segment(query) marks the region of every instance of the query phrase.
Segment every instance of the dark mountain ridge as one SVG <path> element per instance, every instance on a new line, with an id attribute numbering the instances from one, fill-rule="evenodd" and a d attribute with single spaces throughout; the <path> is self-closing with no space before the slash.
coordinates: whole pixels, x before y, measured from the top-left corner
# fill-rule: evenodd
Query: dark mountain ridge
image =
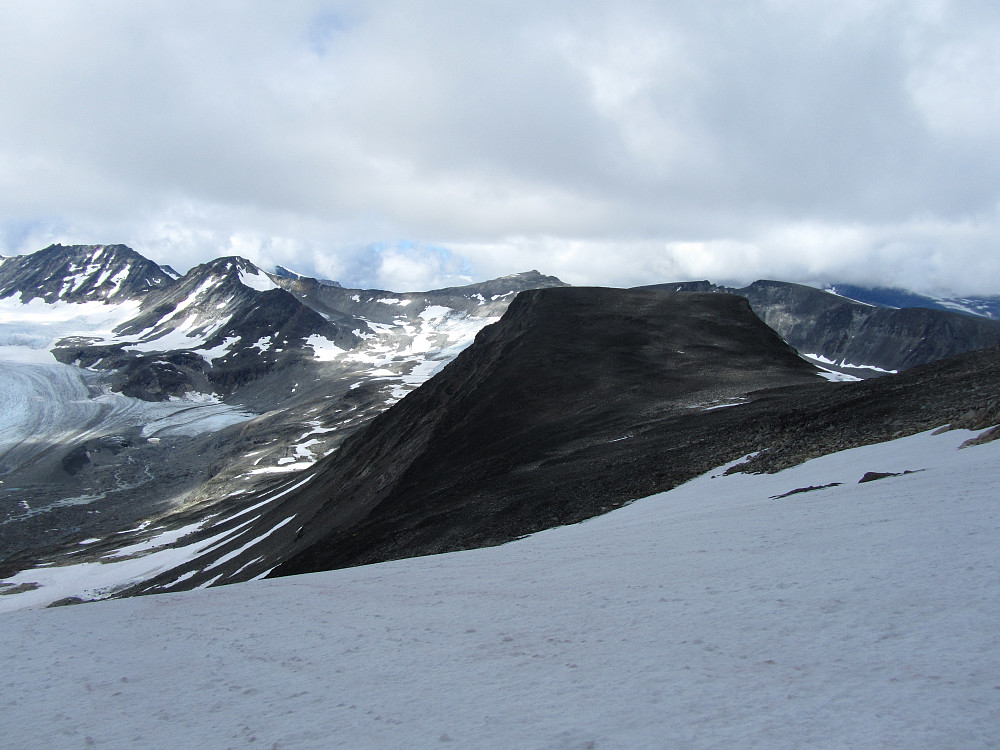
<path id="1" fill-rule="evenodd" d="M 774 471 L 826 453 L 898 437 L 945 424 L 979 430 L 1000 423 L 1000 348 L 982 350 L 881 378 L 857 383 L 812 383 L 810 374 L 791 365 L 753 376 L 744 388 L 711 384 L 707 393 L 745 402 L 725 408 L 693 410 L 690 397 L 669 387 L 652 400 L 649 384 L 664 378 L 660 363 L 594 390 L 601 377 L 566 379 L 562 370 L 529 365 L 520 387 L 516 381 L 523 354 L 506 351 L 495 327 L 447 374 L 377 420 L 341 456 L 333 456 L 298 494 L 291 493 L 275 517 L 296 512 L 305 521 L 293 547 L 305 546 L 271 573 L 284 575 L 497 543 L 540 529 L 577 521 L 674 486 L 719 465 L 755 453 L 740 470 Z M 754 373 L 753 358 L 730 359 L 731 371 Z M 564 328 L 568 350 L 580 340 Z"/>
<path id="2" fill-rule="evenodd" d="M 817 357 L 835 369 L 861 377 L 902 370 L 959 354 L 1000 344 L 1000 320 L 978 318 L 952 311 L 921 308 L 896 309 L 872 306 L 804 285 L 761 279 L 743 288 L 717 286 L 706 281 L 674 283 L 645 287 L 682 292 L 705 292 L 734 294 L 747 298 L 754 312 L 786 341 L 804 355 Z"/>
<path id="3" fill-rule="evenodd" d="M 154 588 L 184 572 L 209 569 L 214 576 L 236 570 L 250 578 L 292 554 L 328 565 L 350 564 L 497 543 L 559 523 L 577 521 L 652 492 L 675 475 L 673 466 L 657 466 L 646 476 L 630 470 L 624 485 L 620 468 L 633 465 L 635 437 L 667 417 L 696 420 L 716 413 L 711 407 L 740 400 L 756 389 L 820 381 L 818 373 L 754 315 L 745 300 L 734 296 L 669 294 L 651 291 L 575 288 L 554 288 L 520 293 L 500 322 L 482 330 L 474 343 L 433 379 L 378 417 L 326 459 L 296 482 L 304 488 L 268 505 L 265 516 L 204 558 L 149 583 Z M 267 535 L 267 542 L 248 551 L 257 564 L 237 556 L 218 566 L 217 560 L 252 539 Z M 198 585 L 206 573 L 195 572 L 184 584 Z M 294 561 L 278 571 L 298 570 Z"/>
<path id="4" fill-rule="evenodd" d="M 512 306 L 510 319 L 483 331 L 475 344 L 443 373 L 379 418 L 322 465 L 302 490 L 288 494 L 254 532 L 294 514 L 302 528 L 297 538 L 286 535 L 282 543 L 298 551 L 271 574 L 283 575 L 498 543 L 544 528 L 576 521 L 675 485 L 722 463 L 756 453 L 745 469 L 774 470 L 828 452 L 884 440 L 947 423 L 979 429 L 1000 422 L 1000 349 L 985 350 L 862 383 L 815 383 L 816 375 L 766 328 L 754 329 L 747 308 L 714 306 L 709 295 L 664 295 L 639 301 L 628 293 L 573 289 L 529 293 Z M 666 318 L 650 313 L 649 305 L 682 313 L 693 340 L 662 333 Z M 698 340 L 706 346 L 688 373 L 674 346 L 690 353 Z M 715 399 L 744 402 L 727 408 L 711 408 Z"/>

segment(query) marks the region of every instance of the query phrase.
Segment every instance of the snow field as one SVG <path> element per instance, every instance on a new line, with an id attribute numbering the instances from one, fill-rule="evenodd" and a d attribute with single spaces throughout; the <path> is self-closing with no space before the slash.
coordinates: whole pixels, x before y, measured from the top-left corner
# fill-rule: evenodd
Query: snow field
<path id="1" fill-rule="evenodd" d="M 23 304 L 19 296 L 0 299 L 0 359 L 50 364 L 56 361 L 48 350 L 59 340 L 69 336 L 108 338 L 113 337 L 113 329 L 133 317 L 138 312 L 139 302 L 131 301 L 110 305 L 99 302 L 70 303 L 66 302 L 47 303 L 37 298 Z"/>
<path id="2" fill-rule="evenodd" d="M 956 450 L 973 432 L 955 431 L 936 436 L 926 434 L 823 457 L 774 475 L 723 475 L 721 468 L 687 484 L 578 525 L 554 529 L 504 546 L 216 589 L 3 615 L 1 717 L 7 747 L 276 747 L 280 748 L 439 747 L 599 748 L 996 747 L 1000 738 L 1000 511 L 995 481 L 1000 442 Z M 858 485 L 865 471 L 916 472 Z M 841 485 L 773 499 L 794 489 L 835 483 Z"/>

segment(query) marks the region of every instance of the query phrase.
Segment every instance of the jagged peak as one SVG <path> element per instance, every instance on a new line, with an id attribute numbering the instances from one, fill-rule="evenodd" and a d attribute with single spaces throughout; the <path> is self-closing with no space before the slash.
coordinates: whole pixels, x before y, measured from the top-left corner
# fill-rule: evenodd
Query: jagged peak
<path id="1" fill-rule="evenodd" d="M 246 258 L 234 255 L 221 257 L 195 267 L 188 272 L 182 281 L 184 285 L 200 284 L 210 279 L 213 286 L 222 282 L 238 284 L 258 292 L 266 292 L 280 287 L 275 283 L 271 275 Z"/>
<path id="2" fill-rule="evenodd" d="M 47 302 L 64 301 L 74 302 L 95 301 L 107 302 L 140 297 L 150 290 L 168 287 L 174 280 L 154 262 L 123 244 L 65 245 L 53 244 L 37 252 L 5 259 L 0 280 L 0 296 L 4 297 L 19 294 L 23 302 L 39 297 Z"/>

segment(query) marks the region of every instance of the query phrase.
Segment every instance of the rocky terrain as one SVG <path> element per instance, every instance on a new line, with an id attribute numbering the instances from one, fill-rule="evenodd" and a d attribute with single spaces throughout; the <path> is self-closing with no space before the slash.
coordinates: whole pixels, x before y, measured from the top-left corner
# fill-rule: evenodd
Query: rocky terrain
<path id="1" fill-rule="evenodd" d="M 33 296 L 14 289 L 31 262 L 6 258 L 0 266 L 0 356 L 7 382 L 5 435 L 0 436 L 0 576 L 3 588 L 42 602 L 184 589 L 500 543 L 545 528 L 575 522 L 675 486 L 714 466 L 753 454 L 742 469 L 770 471 L 831 451 L 905 435 L 944 423 L 989 427 L 997 418 L 997 350 L 948 358 L 954 352 L 994 343 L 998 322 L 945 311 L 879 309 L 800 285 L 757 281 L 744 296 L 703 282 L 635 290 L 572 288 L 535 272 L 449 289 L 406 293 L 350 289 L 287 271 L 268 274 L 242 258 L 222 258 L 179 275 L 152 272 L 125 248 L 46 248 L 49 277 L 32 276 Z M 919 361 L 933 362 L 893 376 Z"/>
<path id="2" fill-rule="evenodd" d="M 680 484 L 716 466 L 748 456 L 739 471 L 774 471 L 822 454 L 907 435 L 944 424 L 980 429 L 1000 422 L 1000 349 L 989 349 L 864 382 L 828 382 L 757 318 L 743 299 L 730 295 L 675 293 L 647 290 L 551 289 L 521 294 L 501 322 L 484 330 L 474 343 L 436 377 L 347 440 L 340 450 L 298 477 L 248 500 L 240 514 L 191 534 L 186 561 L 128 591 L 139 593 L 327 569 L 501 543 L 540 529 L 576 522 Z"/>
<path id="3" fill-rule="evenodd" d="M 757 281 L 743 288 L 717 286 L 705 281 L 666 284 L 655 287 L 670 290 L 735 294 L 748 299 L 754 312 L 799 352 L 825 367 L 861 378 L 899 371 L 958 354 L 1000 344 L 1000 320 L 977 317 L 949 310 L 920 307 L 889 308 L 876 306 L 803 285 L 777 281 Z M 905 299 L 922 303 L 925 299 L 915 295 L 910 298 L 895 298 L 901 304 Z"/>
<path id="4" fill-rule="evenodd" d="M 304 282 L 267 274 L 242 258 L 221 258 L 176 277 L 124 246 L 53 246 L 29 256 L 3 259 L 0 269 L 0 366 L 6 385 L 0 397 L 6 407 L 0 446 L 0 562 L 9 567 L 61 553 L 79 541 L 112 536 L 116 544 L 127 544 L 134 534 L 115 535 L 191 507 L 202 508 L 302 469 L 335 449 L 344 437 L 424 381 L 468 344 L 480 328 L 497 319 L 520 289 L 562 283 L 533 272 L 464 288 L 407 294 L 405 302 L 384 291 L 344 290 L 344 310 L 327 301 L 319 312 L 280 284 L 298 287 Z"/>

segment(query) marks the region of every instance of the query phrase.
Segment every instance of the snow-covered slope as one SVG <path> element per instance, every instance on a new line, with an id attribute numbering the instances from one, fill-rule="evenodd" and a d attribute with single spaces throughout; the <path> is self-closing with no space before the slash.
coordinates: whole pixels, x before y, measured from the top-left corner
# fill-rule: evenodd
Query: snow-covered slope
<path id="1" fill-rule="evenodd" d="M 344 748 L 370 747 L 673 748 L 995 748 L 1000 740 L 1000 584 L 996 569 L 1000 537 L 995 477 L 1000 441 L 958 449 L 974 432 L 916 436 L 830 455 L 772 475 L 722 475 L 722 470 L 578 525 L 551 530 L 504 546 L 207 590 L 2 615 L 0 652 L 5 690 L 0 705 L 5 748 L 102 748 L 219 747 Z M 877 481 L 857 483 L 868 472 L 897 473 Z"/>

